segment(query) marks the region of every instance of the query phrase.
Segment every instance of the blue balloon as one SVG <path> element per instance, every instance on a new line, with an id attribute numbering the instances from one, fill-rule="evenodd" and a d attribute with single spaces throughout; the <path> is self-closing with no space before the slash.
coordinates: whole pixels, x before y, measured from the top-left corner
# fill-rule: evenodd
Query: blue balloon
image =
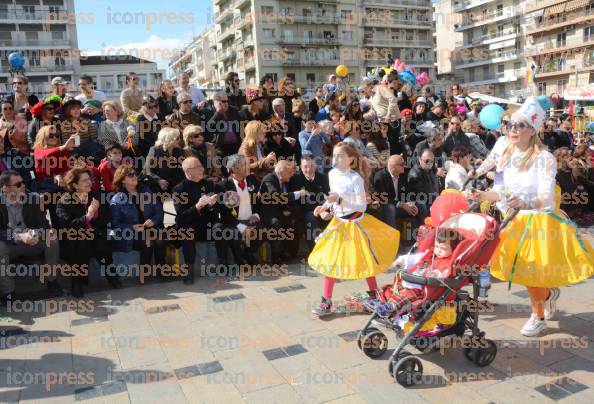
<path id="1" fill-rule="evenodd" d="M 494 130 L 498 129 L 501 125 L 501 118 L 505 110 L 500 106 L 496 104 L 490 104 L 484 107 L 483 107 L 479 115 L 479 119 L 482 125 L 486 128 L 490 130 Z"/>
<path id="2" fill-rule="evenodd" d="M 553 106 L 552 103 L 548 97 L 544 96 L 539 96 L 537 99 L 542 108 L 546 111 L 551 110 L 549 109 Z"/>
<path id="3" fill-rule="evenodd" d="M 23 67 L 25 63 L 25 59 L 23 55 L 19 52 L 11 52 L 8 57 L 8 61 L 10 66 L 15 69 L 19 69 Z"/>
<path id="4" fill-rule="evenodd" d="M 398 73 L 398 76 L 401 82 L 409 83 L 414 86 L 416 87 L 416 78 L 413 73 L 407 70 Z"/>

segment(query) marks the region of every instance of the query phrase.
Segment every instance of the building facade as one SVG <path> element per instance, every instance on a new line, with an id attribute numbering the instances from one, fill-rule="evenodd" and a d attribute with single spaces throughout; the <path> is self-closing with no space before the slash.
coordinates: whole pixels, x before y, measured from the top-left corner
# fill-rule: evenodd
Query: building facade
<path id="1" fill-rule="evenodd" d="M 199 78 L 202 71 L 203 79 L 196 82 L 202 87 L 223 87 L 226 73 L 230 71 L 237 72 L 246 85 L 256 85 L 265 74 L 270 74 L 277 80 L 282 76 L 291 77 L 300 88 L 311 89 L 317 84 L 325 82 L 330 74 L 334 73 L 337 65 L 346 65 L 349 70 L 349 82 L 355 85 L 366 72 L 379 65 L 385 65 L 389 57 L 398 58 L 415 67 L 419 72 L 426 71 L 434 78 L 433 29 L 431 22 L 432 6 L 430 0 L 403 0 L 396 3 L 390 0 L 308 0 L 304 1 L 272 0 L 214 0 L 214 26 L 186 48 L 184 52 L 170 61 L 171 76 L 192 64 L 189 60 L 197 61 L 195 71 Z M 203 58 L 199 58 L 194 50 L 191 58 L 185 55 L 192 49 L 202 49 Z"/>
<path id="2" fill-rule="evenodd" d="M 529 69 L 533 70 L 533 80 L 537 95 L 549 95 L 557 92 L 561 97 L 567 88 L 580 88 L 594 82 L 594 0 L 571 0 L 565 1 L 549 0 L 547 1 L 530 1 L 526 7 L 527 23 L 525 27 L 526 43 L 526 53 Z"/>
<path id="3" fill-rule="evenodd" d="M 434 11 L 433 15 L 434 31 L 433 35 L 434 39 L 434 55 L 436 74 L 436 79 L 433 84 L 437 93 L 445 94 L 447 90 L 453 83 L 462 82 L 464 78 L 462 69 L 455 69 L 460 59 L 456 46 L 463 41 L 463 36 L 462 32 L 455 32 L 454 25 L 460 25 L 463 17 L 459 14 L 454 12 L 454 0 L 440 0 L 433 3 Z"/>
<path id="4" fill-rule="evenodd" d="M 79 60 L 82 52 L 78 49 L 74 0 L 1 0 L 0 5 L 0 92 L 11 92 L 8 59 L 8 55 L 15 51 L 21 52 L 25 58 L 24 68 L 30 83 L 29 91 L 39 94 L 44 94 L 50 91 L 48 85 L 52 77 L 61 76 L 70 81 L 76 79 L 80 71 L 80 65 Z"/>
<path id="5" fill-rule="evenodd" d="M 463 34 L 463 40 L 457 43 L 455 69 L 462 71 L 464 85 L 468 92 L 477 91 L 498 97 L 511 98 L 518 98 L 526 94 L 524 82 L 526 67 L 524 55 L 525 39 L 523 33 L 523 9 L 529 3 L 518 0 L 455 0 L 453 11 L 461 15 L 461 21 L 454 26 L 455 31 Z"/>
<path id="6" fill-rule="evenodd" d="M 123 55 L 119 56 L 90 56 L 81 60 L 80 73 L 92 76 L 95 88 L 106 93 L 108 99 L 114 99 L 119 100 L 122 90 L 126 88 L 126 74 L 130 72 L 137 73 L 139 80 L 139 87 L 147 93 L 156 97 L 158 95 L 159 85 L 165 76 L 165 70 L 158 70 L 157 63 L 128 55 Z"/>

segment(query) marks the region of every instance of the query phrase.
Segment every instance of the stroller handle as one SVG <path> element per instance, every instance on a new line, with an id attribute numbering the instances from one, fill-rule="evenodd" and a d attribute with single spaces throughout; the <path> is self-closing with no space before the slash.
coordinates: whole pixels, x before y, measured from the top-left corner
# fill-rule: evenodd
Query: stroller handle
<path id="1" fill-rule="evenodd" d="M 450 278 L 440 279 L 416 275 L 409 273 L 404 270 L 399 270 L 397 273 L 401 278 L 403 280 L 414 284 L 432 286 L 443 287 L 444 284 L 451 288 L 456 288 L 459 284 L 463 278 L 463 277 Z"/>

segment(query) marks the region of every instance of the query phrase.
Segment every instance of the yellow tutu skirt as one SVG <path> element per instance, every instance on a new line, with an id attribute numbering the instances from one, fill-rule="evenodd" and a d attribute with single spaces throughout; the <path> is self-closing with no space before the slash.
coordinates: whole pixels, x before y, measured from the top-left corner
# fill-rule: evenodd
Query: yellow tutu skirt
<path id="1" fill-rule="evenodd" d="M 397 230 L 368 214 L 364 214 L 358 221 L 345 221 L 335 218 L 329 223 L 326 229 L 318 238 L 315 246 L 308 258 L 308 264 L 316 271 L 327 276 L 339 279 L 363 279 L 384 272 L 390 267 L 398 252 L 400 234 Z"/>
<path id="2" fill-rule="evenodd" d="M 578 236 L 577 227 L 562 210 L 555 210 L 538 212 L 522 211 L 511 221 L 501 233 L 500 242 L 491 259 L 491 273 L 498 279 L 532 287 L 558 287 L 577 283 L 594 275 L 594 250 L 588 241 Z"/>

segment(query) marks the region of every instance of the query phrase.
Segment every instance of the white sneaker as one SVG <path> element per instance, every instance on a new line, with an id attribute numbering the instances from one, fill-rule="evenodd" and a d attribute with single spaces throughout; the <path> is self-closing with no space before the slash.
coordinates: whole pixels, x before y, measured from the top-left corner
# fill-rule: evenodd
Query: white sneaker
<path id="1" fill-rule="evenodd" d="M 546 321 L 540 319 L 536 314 L 532 314 L 529 320 L 528 320 L 520 331 L 522 335 L 529 337 L 534 337 L 538 336 L 547 328 Z"/>
<path id="2" fill-rule="evenodd" d="M 544 316 L 545 320 L 552 320 L 554 317 L 557 309 L 556 306 L 556 302 L 560 295 L 560 288 L 550 288 L 549 291 L 549 295 L 545 303 L 544 312 Z"/>

